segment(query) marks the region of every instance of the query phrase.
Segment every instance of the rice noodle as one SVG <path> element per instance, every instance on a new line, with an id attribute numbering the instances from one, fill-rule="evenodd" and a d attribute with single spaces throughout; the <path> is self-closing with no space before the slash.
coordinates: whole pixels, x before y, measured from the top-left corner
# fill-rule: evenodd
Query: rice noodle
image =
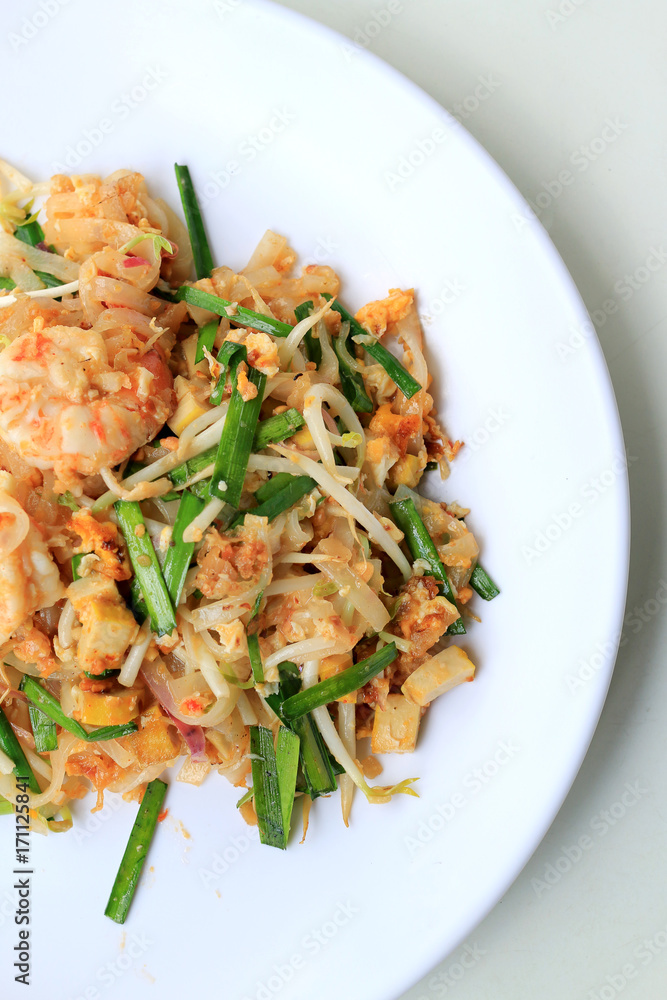
<path id="1" fill-rule="evenodd" d="M 274 444 L 272 448 L 284 455 L 291 455 L 291 460 L 310 476 L 348 512 L 354 516 L 366 529 L 369 535 L 392 559 L 401 571 L 406 581 L 411 575 L 410 565 L 398 545 L 370 511 L 344 487 L 335 480 L 321 465 L 298 453 Z"/>
<path id="2" fill-rule="evenodd" d="M 282 368 L 288 370 L 294 354 L 305 334 L 314 327 L 317 323 L 331 308 L 333 304 L 333 300 L 329 300 L 318 310 L 311 315 L 305 318 L 296 324 L 292 331 L 280 344 L 278 348 L 278 352 Z"/>
<path id="3" fill-rule="evenodd" d="M 142 625 L 138 635 L 132 644 L 123 664 L 118 678 L 119 683 L 127 687 L 132 687 L 135 682 L 143 661 L 152 639 L 152 634 L 150 626 L 150 620 L 146 619 Z"/>
<path id="4" fill-rule="evenodd" d="M 264 668 L 266 672 L 286 660 L 297 662 L 311 658 L 313 654 L 322 652 L 328 654 L 339 644 L 334 640 L 318 638 L 311 638 L 287 645 L 266 657 L 264 661 Z"/>
<path id="5" fill-rule="evenodd" d="M 58 738 L 58 749 L 50 752 L 51 772 L 51 778 L 49 784 L 40 795 L 30 797 L 30 807 L 35 809 L 52 801 L 57 803 L 58 797 L 62 798 L 61 788 L 65 777 L 65 770 L 67 759 L 75 744 L 79 742 L 78 737 L 62 731 Z"/>
<path id="6" fill-rule="evenodd" d="M 341 740 L 351 759 L 356 760 L 357 753 L 356 740 L 356 706 L 352 703 L 338 702 L 338 730 Z M 341 797 L 341 806 L 344 824 L 349 827 L 349 818 L 353 801 L 355 788 L 353 780 L 350 774 L 346 773 L 339 776 L 339 785 Z"/>
<path id="7" fill-rule="evenodd" d="M 331 562 L 331 557 L 325 555 L 320 559 L 315 551 L 312 555 L 313 562 L 319 567 L 323 575 L 337 585 L 338 589 L 370 625 L 375 632 L 379 632 L 388 624 L 391 616 L 380 599 L 364 581 L 348 566 Z"/>
<path id="8" fill-rule="evenodd" d="M 358 448 L 358 466 L 362 467 L 365 457 L 365 433 L 357 415 L 341 392 L 333 386 L 320 383 L 309 390 L 304 400 L 303 415 L 323 465 L 334 478 L 338 478 L 338 472 L 328 431 L 325 427 L 321 405 L 326 402 L 333 414 L 342 418 L 350 432 L 357 433 L 361 439 Z"/>
<path id="9" fill-rule="evenodd" d="M 80 284 L 77 280 L 59 286 L 43 288 L 22 293 L 24 295 L 30 298 L 56 298 L 65 295 L 77 293 Z M 0 296 L 0 308 L 5 308 L 14 304 L 20 299 L 15 295 L 11 294 Z"/>
<path id="10" fill-rule="evenodd" d="M 62 648 L 66 650 L 70 648 L 73 644 L 72 629 L 77 622 L 77 617 L 76 612 L 70 600 L 68 599 L 59 618 L 58 625 L 58 640 Z"/>
<path id="11" fill-rule="evenodd" d="M 325 576 L 321 573 L 316 574 L 311 574 L 300 577 L 295 576 L 273 581 L 264 589 L 264 597 L 272 597 L 284 594 L 289 594 L 298 591 L 312 589 L 315 585 L 320 584 L 326 581 Z"/>
<path id="12" fill-rule="evenodd" d="M 200 541 L 205 531 L 219 515 L 225 505 L 224 501 L 214 496 L 206 505 L 199 515 L 197 515 L 184 531 L 182 536 L 184 542 L 189 543 Z"/>

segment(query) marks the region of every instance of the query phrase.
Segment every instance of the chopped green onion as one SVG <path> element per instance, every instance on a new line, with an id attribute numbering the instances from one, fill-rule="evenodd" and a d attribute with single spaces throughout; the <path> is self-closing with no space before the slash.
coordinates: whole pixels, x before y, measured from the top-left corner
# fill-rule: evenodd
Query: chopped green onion
<path id="1" fill-rule="evenodd" d="M 36 794 L 41 794 L 41 789 L 10 723 L 1 706 L 0 708 L 0 747 L 4 752 L 14 763 L 14 774 L 19 781 L 23 782 L 27 781 L 30 791 Z"/>
<path id="2" fill-rule="evenodd" d="M 264 673 L 258 634 L 254 633 L 247 635 L 248 654 L 251 666 L 253 679 L 255 684 L 264 682 Z"/>
<path id="3" fill-rule="evenodd" d="M 258 615 L 264 591 L 262 589 L 258 594 L 255 600 L 250 616 L 248 620 L 250 622 Z"/>
<path id="4" fill-rule="evenodd" d="M 183 540 L 183 532 L 203 509 L 204 501 L 200 499 L 187 490 L 182 490 L 181 497 L 175 522 L 173 527 L 171 541 L 164 562 L 162 570 L 165 583 L 174 607 L 178 606 L 183 588 L 194 550 L 194 542 L 186 544 Z"/>
<path id="5" fill-rule="evenodd" d="M 276 761 L 284 837 L 284 847 L 286 848 L 290 830 L 295 795 L 297 775 L 299 763 L 300 741 L 297 735 L 287 727 L 282 726 L 278 733 L 276 749 Z"/>
<path id="6" fill-rule="evenodd" d="M 176 298 L 174 293 L 168 292 L 156 286 L 150 292 L 151 296 L 155 297 L 159 299 L 173 303 L 175 303 L 178 301 Z"/>
<path id="7" fill-rule="evenodd" d="M 170 634 L 176 627 L 174 608 L 150 536 L 145 528 L 145 522 L 138 502 L 119 500 L 114 505 L 120 527 L 126 542 L 129 556 L 135 575 L 138 579 L 151 622 L 151 629 L 159 635 Z M 143 534 L 137 535 L 135 529 L 144 526 Z"/>
<path id="8" fill-rule="evenodd" d="M 55 722 L 47 716 L 38 708 L 34 704 L 29 704 L 29 715 L 35 743 L 35 749 L 38 754 L 49 752 L 57 749 L 58 745 L 56 726 Z"/>
<path id="9" fill-rule="evenodd" d="M 291 408 L 286 411 L 268 418 L 258 424 L 253 443 L 253 451 L 260 451 L 265 448 L 271 443 L 278 442 L 290 437 L 305 425 L 305 420 L 296 408 Z"/>
<path id="10" fill-rule="evenodd" d="M 429 460 L 424 468 L 425 472 L 433 471 L 437 470 L 439 466 L 438 462 L 434 460 Z"/>
<path id="11" fill-rule="evenodd" d="M 261 726 L 250 726 L 250 747 L 255 809 L 257 816 L 261 843 L 285 850 L 287 838 L 283 824 L 283 814 L 277 763 L 272 730 Z"/>
<path id="12" fill-rule="evenodd" d="M 87 734 L 87 742 L 99 742 L 114 739 L 118 739 L 136 732 L 138 728 L 135 722 L 131 721 L 124 724 L 102 727 L 93 730 Z"/>
<path id="13" fill-rule="evenodd" d="M 57 496 L 57 502 L 62 505 L 67 507 L 75 512 L 79 510 L 80 508 L 73 495 L 70 491 L 65 491 L 65 493 Z"/>
<path id="14" fill-rule="evenodd" d="M 195 365 L 205 359 L 205 350 L 211 353 L 212 351 L 219 324 L 219 320 L 213 320 L 199 328 L 195 357 Z"/>
<path id="15" fill-rule="evenodd" d="M 91 554 L 89 553 L 77 553 L 72 557 L 71 564 L 71 569 L 72 573 L 73 581 L 79 580 L 81 578 L 79 572 L 79 567 L 85 555 Z"/>
<path id="16" fill-rule="evenodd" d="M 210 489 L 211 495 L 219 498 L 234 507 L 238 507 L 242 491 L 253 440 L 262 403 L 267 376 L 251 366 L 248 370 L 247 381 L 258 389 L 255 398 L 244 401 L 238 389 L 237 380 L 238 364 L 232 373 L 232 393 L 218 448 Z"/>
<path id="17" fill-rule="evenodd" d="M 254 495 L 258 503 L 261 504 L 268 500 L 283 489 L 290 484 L 295 477 L 293 474 L 286 472 L 281 472 L 275 474 L 258 488 Z"/>
<path id="18" fill-rule="evenodd" d="M 20 683 L 19 688 L 33 704 L 39 708 L 43 714 L 69 732 L 84 741 L 91 742 L 119 738 L 137 731 L 137 725 L 133 721 L 117 726 L 100 727 L 88 733 L 80 723 L 66 715 L 57 699 L 34 678 L 28 675 L 24 675 Z"/>
<path id="19" fill-rule="evenodd" d="M 258 516 L 267 517 L 270 522 L 280 514 L 288 510 L 304 496 L 316 487 L 317 483 L 308 476 L 291 476 L 287 474 L 292 481 L 287 486 L 273 494 L 268 500 L 253 509 L 239 512 L 230 523 L 229 528 L 235 527 L 244 521 L 245 515 L 249 513 Z"/>
<path id="20" fill-rule="evenodd" d="M 232 379 L 235 367 L 241 360 L 247 363 L 247 350 L 245 345 L 239 344 L 233 341 L 225 340 L 218 353 L 216 361 L 220 364 L 221 368 L 216 384 L 209 398 L 209 402 L 213 405 L 219 405 L 223 397 L 228 372 L 232 372 Z"/>
<path id="21" fill-rule="evenodd" d="M 391 514 L 397 525 L 404 534 L 406 542 L 411 553 L 413 560 L 422 559 L 428 564 L 430 572 L 440 583 L 445 597 L 456 607 L 456 601 L 445 568 L 440 558 L 434 543 L 416 509 L 414 502 L 411 498 L 390 502 Z M 460 617 L 449 626 L 446 634 L 465 634 L 466 630 Z"/>
<path id="22" fill-rule="evenodd" d="M 120 674 L 120 669 L 106 669 L 100 673 L 96 674 L 88 671 L 84 671 L 84 675 L 90 679 L 95 680 L 114 678 Z"/>
<path id="23" fill-rule="evenodd" d="M 206 468 L 214 463 L 217 452 L 217 444 L 173 469 L 167 474 L 175 486 L 182 486 L 200 473 Z M 198 483 L 190 487 L 191 489 L 200 484 Z"/>
<path id="24" fill-rule="evenodd" d="M 135 575 L 130 586 L 130 602 L 133 613 L 140 625 L 148 618 L 148 609 L 144 600 L 140 582 Z"/>
<path id="25" fill-rule="evenodd" d="M 362 345 L 369 355 L 382 366 L 392 380 L 406 397 L 410 398 L 423 388 L 413 377 L 395 356 L 384 347 L 378 340 L 368 333 L 354 317 L 336 299 L 332 306 L 333 310 L 339 313 L 344 320 L 350 323 L 350 332 L 355 336 L 363 336 Z M 332 297 L 325 292 L 323 296 L 328 302 Z"/>
<path id="26" fill-rule="evenodd" d="M 220 297 L 191 286 L 181 286 L 176 293 L 177 300 L 209 311 L 228 319 L 237 326 L 246 327 L 282 338 L 289 336 L 293 329 L 291 325 L 240 306 L 234 310 L 233 303 Z M 226 312 L 231 308 L 231 313 Z"/>
<path id="27" fill-rule="evenodd" d="M 197 278 L 209 278 L 213 269 L 213 261 L 196 195 L 188 167 L 175 164 L 174 167 L 191 244 Z"/>
<path id="28" fill-rule="evenodd" d="M 240 808 L 249 801 L 253 799 L 254 795 L 254 789 L 251 787 L 246 791 L 236 803 L 236 808 L 239 809 Z"/>
<path id="29" fill-rule="evenodd" d="M 28 675 L 24 675 L 18 687 L 32 703 L 41 709 L 44 714 L 64 729 L 82 740 L 87 741 L 88 733 L 80 723 L 66 715 L 56 697 L 39 683 L 36 679 Z"/>
<path id="30" fill-rule="evenodd" d="M 306 332 L 304 339 L 304 343 L 307 356 L 309 361 L 314 363 L 319 367 L 322 360 L 322 347 L 319 339 L 314 336 L 312 328 Z M 295 316 L 298 323 L 312 314 L 313 307 L 313 300 L 299 304 L 295 309 Z"/>
<path id="31" fill-rule="evenodd" d="M 15 238 L 28 245 L 34 247 L 45 241 L 45 235 L 43 230 L 37 219 L 38 212 L 21 224 L 17 225 L 14 234 Z M 51 252 L 56 252 L 52 249 Z"/>
<path id="32" fill-rule="evenodd" d="M 16 287 L 16 283 L 10 278 L 2 276 L 4 277 L 0 277 L 0 289 L 8 290 L 12 290 Z"/>
<path id="33" fill-rule="evenodd" d="M 278 666 L 280 678 L 279 693 L 267 696 L 266 700 L 271 708 L 300 739 L 300 760 L 308 794 L 313 799 L 321 795 L 329 793 L 336 790 L 336 781 L 334 763 L 318 728 L 311 716 L 307 715 L 288 721 L 283 718 L 281 709 L 285 700 L 298 692 L 302 686 L 297 665 L 290 661 L 286 661 Z"/>
<path id="34" fill-rule="evenodd" d="M 156 779 L 148 784 L 145 791 L 105 910 L 105 914 L 118 923 L 124 923 L 141 873 L 162 807 L 167 786 L 163 781 Z"/>
<path id="35" fill-rule="evenodd" d="M 153 253 L 157 259 L 164 249 L 168 254 L 174 254 L 174 248 L 170 242 L 163 236 L 159 234 L 147 232 L 133 238 L 121 247 L 118 252 L 127 255 L 130 250 L 134 248 L 145 240 L 150 239 L 153 245 Z"/>
<path id="36" fill-rule="evenodd" d="M 290 721 L 355 691 L 361 688 L 393 661 L 397 655 L 397 646 L 392 642 L 365 659 L 305 690 L 299 692 L 286 700 L 282 706 L 282 713 L 285 719 Z"/>
<path id="37" fill-rule="evenodd" d="M 338 360 L 340 380 L 343 394 L 356 412 L 365 413 L 371 413 L 373 409 L 373 404 L 366 391 L 362 375 L 350 366 L 340 345 L 347 346 L 349 335 L 349 328 L 347 334 L 343 331 L 336 336 L 332 338 L 332 344 Z"/>
<path id="38" fill-rule="evenodd" d="M 484 600 L 488 601 L 492 600 L 500 594 L 500 590 L 481 566 L 477 564 L 472 573 L 469 581 L 471 586 Z"/>
<path id="39" fill-rule="evenodd" d="M 301 764 L 309 796 L 313 799 L 336 790 L 336 775 L 329 752 L 318 728 L 312 716 L 306 715 L 290 720 L 289 726 L 300 739 Z"/>
<path id="40" fill-rule="evenodd" d="M 34 274 L 39 278 L 46 287 L 57 287 L 63 284 L 62 279 L 58 278 L 50 273 L 37 270 L 34 270 Z"/>

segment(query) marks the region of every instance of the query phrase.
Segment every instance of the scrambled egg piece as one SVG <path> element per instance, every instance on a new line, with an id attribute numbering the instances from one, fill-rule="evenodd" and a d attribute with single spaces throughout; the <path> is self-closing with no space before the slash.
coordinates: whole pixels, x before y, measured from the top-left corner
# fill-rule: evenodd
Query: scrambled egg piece
<path id="1" fill-rule="evenodd" d="M 118 581 L 131 579 L 132 574 L 128 559 L 120 540 L 118 527 L 112 521 L 98 521 L 88 508 L 81 508 L 71 517 L 70 526 L 81 538 L 81 543 L 77 550 L 80 554 L 94 552 L 98 559 L 95 569 L 103 575 Z"/>
<path id="2" fill-rule="evenodd" d="M 96 674 L 119 667 L 126 650 L 137 635 L 139 628 L 132 614 L 121 597 L 113 580 L 98 573 L 93 573 L 72 583 L 66 592 L 83 626 L 78 642 L 77 657 L 80 669 Z"/>
<path id="3" fill-rule="evenodd" d="M 356 315 L 357 321 L 373 334 L 381 338 L 386 331 L 389 324 L 405 318 L 413 304 L 414 298 L 414 289 L 403 291 L 399 289 L 390 289 L 388 298 L 371 302 L 361 308 Z"/>

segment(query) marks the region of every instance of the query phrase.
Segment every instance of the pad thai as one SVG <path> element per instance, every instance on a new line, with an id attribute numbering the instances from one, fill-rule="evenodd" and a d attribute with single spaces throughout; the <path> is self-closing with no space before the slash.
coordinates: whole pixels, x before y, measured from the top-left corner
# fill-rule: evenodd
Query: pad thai
<path id="1" fill-rule="evenodd" d="M 33 832 L 66 831 L 72 824 L 71 804 L 94 789 L 99 810 L 107 788 L 141 804 L 105 913 L 122 923 L 165 797 L 164 770 L 177 768 L 177 780 L 198 785 L 214 770 L 242 791 L 237 807 L 265 844 L 286 848 L 295 802 L 303 802 L 304 832 L 311 802 L 338 790 L 346 826 L 356 788 L 372 803 L 388 803 L 396 793 L 415 794 L 412 776 L 392 786 L 376 782 L 383 768 L 377 755 L 413 752 L 426 708 L 439 696 L 473 677 L 476 669 L 459 642 L 476 615 L 469 609 L 474 590 L 487 601 L 499 592 L 478 561 L 479 547 L 458 503 L 430 501 L 418 492 L 423 474 L 434 469 L 445 479 L 461 443 L 446 436 L 435 411 L 414 290 L 395 289 L 351 313 L 340 301 L 340 279 L 330 266 L 309 264 L 296 273 L 296 255 L 286 239 L 268 230 L 242 270 L 215 263 L 187 167 L 175 167 L 186 226 L 164 201 L 150 195 L 141 174 L 121 169 L 107 177 L 58 175 L 38 184 L 0 160 L 0 812 L 23 813 Z"/>

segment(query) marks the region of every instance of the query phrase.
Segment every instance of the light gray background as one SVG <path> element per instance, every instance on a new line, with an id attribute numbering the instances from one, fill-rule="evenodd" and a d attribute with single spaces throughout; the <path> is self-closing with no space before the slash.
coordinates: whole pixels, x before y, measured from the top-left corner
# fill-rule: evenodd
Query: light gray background
<path id="1" fill-rule="evenodd" d="M 404 1000 L 429 1000 L 443 996 L 479 1000 L 578 1000 L 657 1000 L 667 995 L 667 903 L 665 884 L 667 845 L 667 794 L 664 763 L 667 752 L 667 703 L 662 651 L 667 645 L 667 575 L 663 523 L 667 406 L 664 372 L 667 344 L 667 234 L 665 230 L 665 163 L 667 139 L 667 9 L 661 0 L 341 0 L 289 0 L 282 4 L 332 26 L 403 72 L 452 112 L 494 157 L 536 209 L 573 276 L 594 319 L 613 381 L 624 428 L 631 484 L 633 546 L 628 604 L 622 646 L 606 707 L 586 761 L 552 829 L 508 894 L 462 946 L 405 996 Z M 596 567 L 591 565 L 587 589 L 570 595 L 570 613 L 585 615 L 596 594 Z M 401 947 L 399 926 L 387 947 Z"/>

